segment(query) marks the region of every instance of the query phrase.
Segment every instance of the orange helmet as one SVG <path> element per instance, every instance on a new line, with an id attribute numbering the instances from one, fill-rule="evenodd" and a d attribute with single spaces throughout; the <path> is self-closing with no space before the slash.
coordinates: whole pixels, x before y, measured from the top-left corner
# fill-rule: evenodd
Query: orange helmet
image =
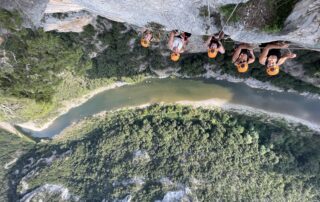
<path id="1" fill-rule="evenodd" d="M 248 71 L 248 66 L 249 68 L 248 63 L 243 63 L 241 64 L 237 64 L 236 66 L 239 73 L 244 73 Z"/>
<path id="2" fill-rule="evenodd" d="M 214 48 L 209 48 L 208 51 L 208 57 L 211 58 L 215 58 L 217 55 L 218 51 L 219 50 L 215 48 L 213 49 Z"/>
<path id="3" fill-rule="evenodd" d="M 180 56 L 180 54 L 178 53 L 171 53 L 171 59 L 172 61 L 177 62 L 179 60 Z"/>
<path id="4" fill-rule="evenodd" d="M 148 48 L 150 44 L 150 41 L 147 40 L 143 38 L 141 40 L 141 46 L 145 48 Z"/>
<path id="5" fill-rule="evenodd" d="M 268 75 L 270 76 L 274 76 L 278 74 L 279 74 L 280 68 L 278 65 L 274 65 L 276 66 L 267 67 L 267 71 L 266 69 Z"/>

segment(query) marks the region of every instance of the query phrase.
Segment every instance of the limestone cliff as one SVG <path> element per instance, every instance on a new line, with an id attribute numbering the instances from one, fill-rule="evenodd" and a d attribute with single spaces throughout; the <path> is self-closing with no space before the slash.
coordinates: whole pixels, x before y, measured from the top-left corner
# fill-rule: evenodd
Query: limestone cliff
<path id="1" fill-rule="evenodd" d="M 115 21 L 124 22 L 141 27 L 143 27 L 152 22 L 163 25 L 165 30 L 179 29 L 190 32 L 194 35 L 208 35 L 218 32 L 223 26 L 225 31 L 233 40 L 251 43 L 259 43 L 280 40 L 290 41 L 304 47 L 312 49 L 320 49 L 320 0 L 300 0 L 295 6 L 293 10 L 286 20 L 282 30 L 271 34 L 260 30 L 258 25 L 263 23 L 262 17 L 268 18 L 268 12 L 273 12 L 265 9 L 267 0 L 218 0 L 214 1 L 204 0 L 157 0 L 153 1 L 145 0 L 40 0 L 1 0 L 0 7 L 12 10 L 17 9 L 21 11 L 28 20 L 29 26 L 44 27 L 45 30 L 58 30 L 64 32 L 73 31 L 77 32 L 82 31 L 81 27 L 91 22 L 97 14 Z M 242 15 L 240 11 L 236 14 L 240 16 L 237 22 L 229 22 L 226 25 L 226 17 L 222 16 L 219 8 L 224 5 L 243 3 Z M 68 15 L 58 18 L 53 13 L 66 13 Z M 200 51 L 199 46 L 195 48 Z"/>

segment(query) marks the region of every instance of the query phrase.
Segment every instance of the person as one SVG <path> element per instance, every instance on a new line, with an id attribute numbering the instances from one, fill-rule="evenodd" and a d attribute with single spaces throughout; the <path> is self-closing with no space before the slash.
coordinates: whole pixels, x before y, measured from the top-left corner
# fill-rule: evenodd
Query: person
<path id="1" fill-rule="evenodd" d="M 279 42 L 272 42 L 274 43 L 269 43 L 263 44 L 259 47 L 263 48 L 261 54 L 259 58 L 259 63 L 263 65 L 266 65 L 266 70 L 268 75 L 270 76 L 274 76 L 278 74 L 279 74 L 280 69 L 280 65 L 284 64 L 287 59 L 296 57 L 296 54 L 291 53 L 287 53 L 283 55 L 281 53 L 281 49 L 284 49 L 289 47 L 289 45 L 285 43 Z"/>
<path id="2" fill-rule="evenodd" d="M 151 41 L 153 37 L 153 35 L 151 31 L 147 29 L 147 30 L 144 31 L 140 42 L 142 47 L 147 48 L 150 46 Z"/>
<path id="3" fill-rule="evenodd" d="M 179 60 L 180 56 L 180 54 L 184 52 L 188 43 L 188 40 L 191 35 L 191 34 L 186 32 L 182 32 L 180 35 L 178 32 L 178 30 L 175 30 L 170 33 L 170 35 L 168 45 L 170 50 L 172 51 L 171 56 L 171 60 L 176 62 L 177 61 Z"/>
<path id="4" fill-rule="evenodd" d="M 253 47 L 248 44 L 246 44 L 242 43 L 242 44 L 237 45 L 233 54 L 232 61 L 232 63 L 236 66 L 239 73 L 244 73 L 248 71 L 249 65 L 250 64 L 254 63 L 255 59 L 255 56 L 253 51 Z"/>
<path id="5" fill-rule="evenodd" d="M 225 49 L 220 40 L 224 37 L 224 33 L 222 31 L 210 37 L 209 38 L 206 43 L 206 45 L 208 48 L 208 57 L 211 58 L 215 58 L 217 56 L 218 52 L 222 54 L 226 53 L 225 52 Z"/>

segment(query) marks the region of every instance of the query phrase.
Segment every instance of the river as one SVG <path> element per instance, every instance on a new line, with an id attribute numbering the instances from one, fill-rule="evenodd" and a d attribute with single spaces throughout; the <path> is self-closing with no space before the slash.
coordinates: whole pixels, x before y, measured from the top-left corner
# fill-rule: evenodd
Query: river
<path id="1" fill-rule="evenodd" d="M 179 79 L 168 78 L 164 79 L 152 79 L 133 85 L 129 85 L 105 91 L 96 95 L 83 104 L 70 110 L 56 119 L 49 127 L 42 131 L 33 131 L 24 128 L 23 131 L 27 132 L 37 137 L 52 137 L 58 134 L 73 123 L 78 121 L 86 117 L 91 116 L 100 112 L 114 110 L 126 107 L 136 106 L 151 103 L 173 103 L 179 101 L 198 101 L 210 99 L 220 99 L 229 104 L 235 104 L 255 108 L 269 112 L 292 116 L 304 120 L 313 124 L 320 125 L 320 100 L 309 98 L 293 93 L 271 91 L 251 88 L 242 83 L 231 83 L 227 81 L 220 81 L 212 79 L 201 79 L 197 80 L 191 79 Z"/>

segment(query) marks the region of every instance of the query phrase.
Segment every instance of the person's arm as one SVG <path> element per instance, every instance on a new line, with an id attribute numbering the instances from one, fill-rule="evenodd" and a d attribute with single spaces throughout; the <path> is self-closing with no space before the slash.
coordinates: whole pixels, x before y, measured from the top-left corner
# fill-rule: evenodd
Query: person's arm
<path id="1" fill-rule="evenodd" d="M 253 49 L 251 48 L 252 49 L 248 49 L 250 53 L 251 57 L 249 57 L 248 64 L 250 64 L 254 63 L 255 59 L 255 57 Z"/>
<path id="2" fill-rule="evenodd" d="M 183 40 L 183 46 L 181 50 L 180 49 L 180 53 L 183 53 L 186 49 L 186 48 L 188 41 L 187 40 Z"/>
<path id="3" fill-rule="evenodd" d="M 232 59 L 232 63 L 235 63 L 237 59 L 238 59 L 240 54 L 243 47 L 243 45 L 239 45 L 236 49 L 233 55 Z"/>
<path id="4" fill-rule="evenodd" d="M 287 59 L 291 59 L 296 57 L 296 54 L 288 53 L 290 54 L 287 54 L 279 59 L 278 63 L 276 64 L 279 65 L 280 67 L 280 65 L 284 64 Z"/>
<path id="5" fill-rule="evenodd" d="M 173 32 L 171 32 L 170 35 L 168 43 L 169 50 L 170 48 L 172 50 L 174 38 L 175 37 L 175 33 Z"/>
<path id="6" fill-rule="evenodd" d="M 208 47 L 212 39 L 212 36 L 210 37 L 209 38 L 206 42 L 205 44 L 207 48 Z"/>
<path id="7" fill-rule="evenodd" d="M 265 65 L 266 64 L 267 56 L 269 52 L 270 49 L 268 44 L 263 50 L 259 57 L 259 63 L 263 65 Z"/>

